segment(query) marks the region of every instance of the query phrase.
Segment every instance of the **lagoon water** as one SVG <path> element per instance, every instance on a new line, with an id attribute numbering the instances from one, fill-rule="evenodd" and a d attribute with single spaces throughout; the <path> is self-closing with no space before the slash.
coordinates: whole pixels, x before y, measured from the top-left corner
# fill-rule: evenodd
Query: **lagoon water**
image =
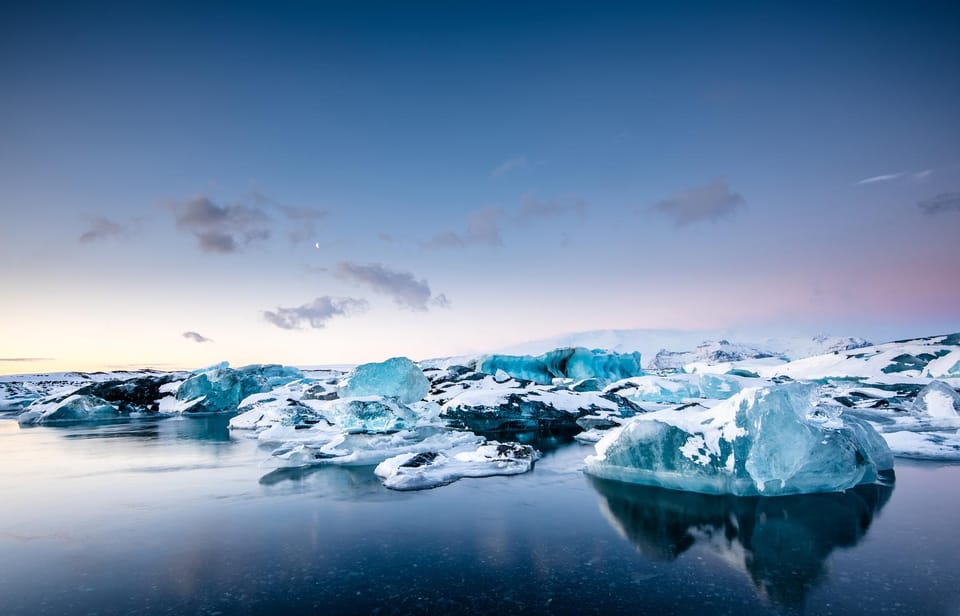
<path id="1" fill-rule="evenodd" d="M 385 490 L 369 468 L 276 469 L 263 464 L 269 453 L 252 440 L 231 438 L 224 418 L 181 418 L 92 426 L 21 429 L 14 420 L 0 420 L 0 613 L 10 616 L 44 614 L 107 614 L 434 613 L 881 614 L 960 615 L 960 467 L 899 461 L 894 485 L 862 487 L 843 494 L 744 499 L 705 496 L 591 480 L 578 469 L 591 448 L 550 438 L 535 443 L 546 454 L 527 475 L 470 480 L 429 491 L 404 493 Z"/>

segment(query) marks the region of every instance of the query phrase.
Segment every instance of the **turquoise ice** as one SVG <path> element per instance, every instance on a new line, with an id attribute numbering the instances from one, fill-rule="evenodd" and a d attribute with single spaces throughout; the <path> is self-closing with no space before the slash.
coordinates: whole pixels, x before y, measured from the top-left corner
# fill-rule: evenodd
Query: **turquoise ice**
<path id="1" fill-rule="evenodd" d="M 255 364 L 236 369 L 231 369 L 226 361 L 214 366 L 196 371 L 178 387 L 176 394 L 176 399 L 185 402 L 196 401 L 182 410 L 186 413 L 208 413 L 235 412 L 243 399 L 252 394 L 261 393 L 302 378 L 303 374 L 296 368 L 272 364 L 264 365 Z"/>
<path id="2" fill-rule="evenodd" d="M 513 378 L 526 380 L 541 384 L 551 384 L 554 378 L 566 378 L 578 380 L 595 378 L 606 382 L 610 382 L 644 374 L 640 364 L 641 360 L 639 353 L 619 353 L 575 347 L 577 348 L 561 348 L 538 356 L 520 355 L 491 355 L 480 358 L 477 365 L 480 372 L 495 374 L 501 370 Z"/>
<path id="3" fill-rule="evenodd" d="M 749 388 L 708 410 L 667 410 L 639 415 L 597 443 L 596 454 L 586 459 L 587 473 L 603 478 L 697 492 L 741 495 L 774 495 L 842 491 L 859 484 L 879 481 L 882 472 L 893 469 L 893 458 L 888 446 L 869 424 L 855 417 L 845 416 L 839 407 L 818 405 L 818 387 L 810 384 L 792 383 L 762 388 Z"/>
<path id="4" fill-rule="evenodd" d="M 390 397 L 398 399 L 401 403 L 408 404 L 421 400 L 429 391 L 429 382 L 421 369 L 412 361 L 405 357 L 395 357 L 379 363 L 371 363 L 360 365 L 340 385 L 338 389 L 339 396 L 343 398 L 373 396 Z"/>

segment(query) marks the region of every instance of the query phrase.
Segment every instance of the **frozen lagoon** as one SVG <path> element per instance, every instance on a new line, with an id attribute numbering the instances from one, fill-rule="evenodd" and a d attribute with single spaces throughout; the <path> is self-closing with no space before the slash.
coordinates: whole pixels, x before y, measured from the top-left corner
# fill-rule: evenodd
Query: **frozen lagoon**
<path id="1" fill-rule="evenodd" d="M 583 458 L 594 450 L 566 438 L 535 442 L 543 456 L 529 474 L 461 481 L 437 490 L 409 493 L 387 490 L 369 468 L 316 467 L 274 470 L 260 465 L 265 455 L 253 439 L 230 439 L 226 417 L 183 418 L 81 426 L 20 428 L 15 420 L 0 420 L 2 514 L 0 518 L 0 592 L 4 614 L 259 613 L 317 610 L 333 613 L 456 613 L 513 611 L 551 613 L 780 614 L 956 614 L 960 604 L 960 542 L 955 521 L 960 505 L 960 466 L 897 460 L 895 486 L 867 485 L 843 493 L 752 499 L 688 494 L 590 479 L 581 472 Z"/>

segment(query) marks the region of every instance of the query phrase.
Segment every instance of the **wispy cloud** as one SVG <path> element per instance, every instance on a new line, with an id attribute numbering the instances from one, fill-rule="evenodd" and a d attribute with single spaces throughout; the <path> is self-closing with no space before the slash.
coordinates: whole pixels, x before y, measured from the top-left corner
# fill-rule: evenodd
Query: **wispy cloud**
<path id="1" fill-rule="evenodd" d="M 427 279 L 417 279 L 412 273 L 393 270 L 379 263 L 373 263 L 364 265 L 345 261 L 337 264 L 334 269 L 334 275 L 339 279 L 366 286 L 375 292 L 391 297 L 399 306 L 418 311 L 426 311 L 429 305 L 445 306 L 450 303 L 443 294 L 434 297 Z"/>
<path id="2" fill-rule="evenodd" d="M 530 165 L 528 158 L 524 155 L 520 155 L 506 160 L 494 168 L 491 172 L 491 177 L 497 178 L 512 172 L 528 168 Z"/>
<path id="3" fill-rule="evenodd" d="M 77 240 L 81 243 L 89 243 L 111 238 L 122 237 L 127 231 L 126 226 L 104 217 L 95 217 L 90 222 L 88 229 L 81 234 Z"/>
<path id="4" fill-rule="evenodd" d="M 584 215 L 589 207 L 587 203 L 582 197 L 542 199 L 527 194 L 523 200 L 519 209 L 513 212 L 500 208 L 485 208 L 469 213 L 466 226 L 463 231 L 445 231 L 437 234 L 421 245 L 425 248 L 440 248 L 463 247 L 473 245 L 482 245 L 497 246 L 502 245 L 502 228 L 506 226 L 524 226 L 542 220 L 573 214 Z"/>
<path id="5" fill-rule="evenodd" d="M 295 244 L 312 240 L 316 236 L 319 223 L 329 215 L 325 210 L 285 205 L 277 202 L 258 191 L 254 191 L 250 198 L 253 202 L 216 203 L 211 198 L 201 195 L 187 201 L 170 203 L 169 209 L 173 212 L 177 229 L 194 235 L 200 249 L 206 253 L 225 254 L 240 252 L 250 244 L 271 238 L 275 230 L 286 231 L 286 237 Z"/>
<path id="6" fill-rule="evenodd" d="M 705 185 L 686 190 L 653 205 L 652 209 L 673 219 L 677 226 L 683 226 L 703 220 L 715 221 L 734 214 L 737 210 L 745 205 L 745 200 L 739 193 L 733 192 L 727 186 L 725 179 L 718 178 Z"/>
<path id="7" fill-rule="evenodd" d="M 18 363 L 25 362 L 53 361 L 55 358 L 39 357 L 14 357 L 10 358 L 0 358 L 0 362 Z"/>
<path id="8" fill-rule="evenodd" d="M 263 316 L 267 321 L 280 328 L 289 330 L 309 328 L 323 329 L 329 320 L 338 316 L 349 316 L 362 313 L 369 309 L 369 305 L 366 300 L 347 297 L 336 298 L 328 296 L 315 298 L 312 302 L 296 307 L 279 307 L 274 311 L 264 311 Z"/>
<path id="9" fill-rule="evenodd" d="M 425 243 L 423 247 L 430 248 L 457 247 L 478 244 L 483 244 L 496 246 L 502 244 L 500 233 L 500 222 L 507 217 L 506 211 L 500 208 L 486 208 L 469 213 L 466 227 L 463 232 L 446 231 L 439 233 Z"/>
<path id="10" fill-rule="evenodd" d="M 194 235 L 201 250 L 205 252 L 224 254 L 236 252 L 254 241 L 266 239 L 270 236 L 271 219 L 262 209 L 239 203 L 219 205 L 207 197 L 199 196 L 188 201 L 171 204 L 177 228 Z"/>
<path id="11" fill-rule="evenodd" d="M 193 341 L 197 343 L 202 343 L 213 342 L 213 340 L 206 337 L 194 331 L 187 331 L 182 334 L 182 337 Z"/>
<path id="12" fill-rule="evenodd" d="M 569 214 L 585 215 L 588 205 L 584 199 L 577 197 L 570 200 L 558 199 L 539 199 L 528 195 L 523 201 L 519 211 L 513 218 L 516 223 L 524 224 L 543 219 L 560 217 Z"/>
<path id="13" fill-rule="evenodd" d="M 863 185 L 901 180 L 901 179 L 908 180 L 921 181 L 926 179 L 934 173 L 934 169 L 925 169 L 914 172 L 904 171 L 879 175 L 862 179 L 856 182 L 857 185 Z"/>
<path id="14" fill-rule="evenodd" d="M 908 173 L 904 172 L 895 172 L 897 173 L 884 174 L 862 179 L 856 182 L 859 185 L 869 184 L 890 181 L 899 179 L 903 177 Z"/>
<path id="15" fill-rule="evenodd" d="M 948 212 L 960 212 L 960 193 L 954 192 L 949 193 L 943 193 L 931 198 L 919 202 L 918 206 L 923 213 L 929 215 L 935 215 Z"/>

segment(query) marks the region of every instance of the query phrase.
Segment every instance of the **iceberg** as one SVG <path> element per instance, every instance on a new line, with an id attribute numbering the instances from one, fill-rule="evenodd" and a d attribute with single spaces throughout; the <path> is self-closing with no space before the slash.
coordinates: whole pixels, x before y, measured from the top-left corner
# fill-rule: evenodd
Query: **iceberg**
<path id="1" fill-rule="evenodd" d="M 556 378 L 576 380 L 596 379 L 608 382 L 644 374 L 640 364 L 640 353 L 619 353 L 575 347 L 557 349 L 539 356 L 521 355 L 491 355 L 480 358 L 477 362 L 478 371 L 493 375 L 501 370 L 512 378 L 528 381 L 543 385 L 550 385 Z"/>
<path id="2" fill-rule="evenodd" d="M 402 404 L 409 404 L 423 399 L 429 391 L 430 385 L 422 370 L 413 362 L 405 357 L 395 357 L 379 363 L 369 363 L 358 366 L 338 387 L 338 395 L 343 398 L 354 398 L 372 396 L 390 397 L 398 399 Z"/>
<path id="3" fill-rule="evenodd" d="M 54 394 L 35 401 L 17 418 L 21 425 L 102 421 L 147 414 L 164 414 L 163 400 L 167 395 L 167 388 L 175 379 L 174 375 L 146 376 L 127 379 L 114 379 L 86 385 L 61 394 Z"/>
<path id="4" fill-rule="evenodd" d="M 960 414 L 960 394 L 949 385 L 941 381 L 933 380 L 918 393 L 912 405 L 915 411 L 931 417 L 940 418 L 957 418 Z"/>
<path id="5" fill-rule="evenodd" d="M 549 431 L 580 431 L 577 420 L 588 415 L 629 417 L 643 410 L 629 401 L 616 395 L 593 392 L 574 392 L 569 390 L 535 386 L 526 388 L 467 389 L 441 406 L 441 417 L 450 420 L 453 427 L 463 427 L 482 432 L 524 431 L 528 430 Z"/>
<path id="6" fill-rule="evenodd" d="M 229 426 L 231 430 L 262 430 L 278 425 L 302 428 L 324 420 L 322 413 L 316 408 L 319 401 L 331 399 L 331 395 L 335 398 L 335 392 L 330 392 L 324 384 L 316 382 L 312 379 L 305 378 L 287 384 L 267 392 L 261 392 L 248 396 L 241 401 L 238 408 L 238 414 L 230 419 Z"/>
<path id="7" fill-rule="evenodd" d="M 308 430 L 312 435 L 303 434 L 303 441 L 286 443 L 271 453 L 273 461 L 284 467 L 302 467 L 323 464 L 346 466 L 359 466 L 376 465 L 388 458 L 406 453 L 435 452 L 470 446 L 475 447 L 483 443 L 484 439 L 470 432 L 454 431 L 434 427 L 420 428 L 381 435 L 367 434 L 346 434 L 318 425 Z"/>
<path id="8" fill-rule="evenodd" d="M 18 417 L 20 425 L 65 423 L 109 420 L 120 416 L 118 407 L 96 396 L 74 394 L 57 401 L 40 401 L 34 404 Z"/>
<path id="9" fill-rule="evenodd" d="M 446 485 L 466 477 L 476 478 L 503 475 L 513 475 L 528 472 L 540 455 L 531 446 L 517 443 L 502 443 L 491 441 L 474 449 L 446 452 L 426 451 L 402 454 L 386 459 L 375 468 L 374 473 L 382 479 L 385 487 L 396 490 L 420 490 Z"/>
<path id="10" fill-rule="evenodd" d="M 365 397 L 343 398 L 323 403 L 320 409 L 324 417 L 342 430 L 349 433 L 388 433 L 414 427 L 417 421 L 416 414 L 411 408 L 392 399 L 373 396 Z"/>
<path id="11" fill-rule="evenodd" d="M 279 365 L 251 365 L 236 369 L 231 369 L 226 361 L 214 366 L 196 371 L 180 385 L 176 393 L 176 399 L 182 403 L 181 412 L 189 414 L 233 412 L 237 411 L 241 401 L 252 394 L 264 392 L 304 377 L 298 369 Z"/>
<path id="12" fill-rule="evenodd" d="M 883 437 L 895 455 L 900 457 L 944 461 L 960 461 L 960 432 L 934 431 L 923 432 L 897 431 L 898 432 L 882 433 Z"/>
<path id="13" fill-rule="evenodd" d="M 883 472 L 893 470 L 893 457 L 887 444 L 865 420 L 843 415 L 841 407 L 820 405 L 818 387 L 812 384 L 788 383 L 764 388 L 749 388 L 712 408 L 660 411 L 636 416 L 619 428 L 615 428 L 596 445 L 596 455 L 586 458 L 586 472 L 597 477 L 688 491 L 745 496 L 771 496 L 788 494 L 843 491 L 859 484 L 877 482 Z"/>

